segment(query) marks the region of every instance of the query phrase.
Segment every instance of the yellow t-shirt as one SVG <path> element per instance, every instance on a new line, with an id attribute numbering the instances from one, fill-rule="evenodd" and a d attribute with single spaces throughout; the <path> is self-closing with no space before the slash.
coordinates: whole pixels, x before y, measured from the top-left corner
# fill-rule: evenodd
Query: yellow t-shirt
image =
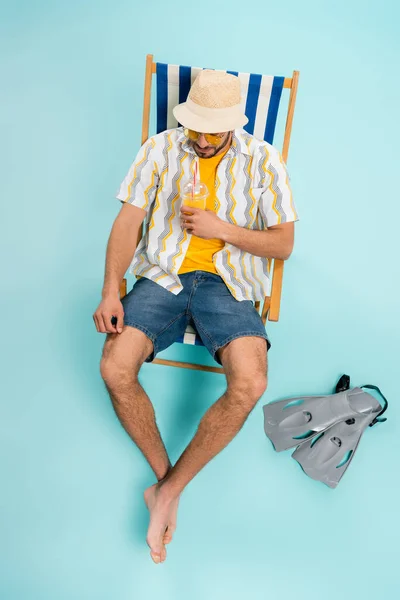
<path id="1" fill-rule="evenodd" d="M 224 242 L 218 239 L 210 239 L 206 240 L 193 235 L 191 239 L 185 258 L 179 271 L 179 274 L 197 270 L 201 270 L 213 273 L 217 273 L 212 260 L 214 254 L 224 247 Z M 215 187 L 216 171 L 219 164 L 229 149 L 229 146 L 224 152 L 216 156 L 209 158 L 199 158 L 200 179 L 207 186 L 209 193 L 206 202 L 206 208 L 215 212 Z"/>

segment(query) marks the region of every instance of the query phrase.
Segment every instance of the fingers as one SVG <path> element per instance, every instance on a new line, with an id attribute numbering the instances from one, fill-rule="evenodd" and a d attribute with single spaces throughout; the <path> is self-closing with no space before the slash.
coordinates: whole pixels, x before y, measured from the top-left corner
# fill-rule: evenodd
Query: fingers
<path id="1" fill-rule="evenodd" d="M 198 217 L 198 215 L 197 214 L 193 214 L 182 212 L 181 213 L 181 223 L 194 223 Z"/>
<path id="2" fill-rule="evenodd" d="M 100 332 L 99 325 L 96 313 L 93 316 L 93 318 L 96 328 L 97 331 Z"/>
<path id="3" fill-rule="evenodd" d="M 112 323 L 112 315 L 107 315 L 103 313 L 102 316 L 104 326 L 106 334 L 107 333 L 115 333 L 116 331 L 116 327 Z"/>
<path id="4" fill-rule="evenodd" d="M 181 213 L 181 221 L 193 222 L 197 217 L 197 215 L 186 213 Z"/>
<path id="5" fill-rule="evenodd" d="M 113 295 L 104 297 L 93 315 L 93 319 L 97 330 L 100 333 L 122 333 L 124 325 L 124 310 L 123 305 L 119 298 L 117 298 Z"/>
<path id="6" fill-rule="evenodd" d="M 116 333 L 116 327 L 112 325 L 112 315 L 108 315 L 105 313 L 100 313 L 100 315 L 98 315 L 98 319 L 100 327 L 100 332 L 103 333 Z"/>
<path id="7" fill-rule="evenodd" d="M 118 311 L 118 312 L 115 316 L 115 320 L 113 316 L 113 318 L 112 322 L 114 325 L 118 333 L 121 333 L 123 329 L 124 321 L 124 315 L 123 311 Z"/>
<path id="8" fill-rule="evenodd" d="M 195 224 L 193 220 L 186 219 L 182 218 L 181 221 L 181 226 L 183 226 L 185 228 L 193 228 Z"/>
<path id="9" fill-rule="evenodd" d="M 97 312 L 93 315 L 93 317 L 96 327 L 97 331 L 100 333 L 106 333 L 104 322 L 101 313 Z"/>
<path id="10" fill-rule="evenodd" d="M 194 226 L 193 224 L 191 225 L 185 221 L 182 221 L 181 223 L 182 229 L 186 229 L 188 233 L 193 234 L 194 234 Z"/>
<path id="11" fill-rule="evenodd" d="M 186 206 L 182 206 L 181 209 L 181 214 L 187 215 L 192 214 L 196 214 L 200 209 L 193 207 Z"/>
<path id="12" fill-rule="evenodd" d="M 120 311 L 112 315 L 108 313 L 97 311 L 93 316 L 96 328 L 99 333 L 122 333 L 124 322 L 123 324 L 124 313 Z"/>
<path id="13" fill-rule="evenodd" d="M 180 220 L 181 222 L 181 227 L 184 229 L 188 230 L 189 233 L 192 233 L 195 226 L 195 220 L 193 215 L 183 215 Z"/>

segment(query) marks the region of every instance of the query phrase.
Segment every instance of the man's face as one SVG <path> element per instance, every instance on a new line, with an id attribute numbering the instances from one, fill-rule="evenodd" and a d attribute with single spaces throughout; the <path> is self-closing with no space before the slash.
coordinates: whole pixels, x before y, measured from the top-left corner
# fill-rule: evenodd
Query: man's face
<path id="1" fill-rule="evenodd" d="M 201 158 L 210 158 L 218 154 L 223 151 L 231 140 L 231 132 L 224 132 L 211 135 L 220 137 L 216 146 L 209 143 L 206 138 L 204 133 L 200 133 L 196 141 L 190 140 L 193 148 L 197 155 Z"/>

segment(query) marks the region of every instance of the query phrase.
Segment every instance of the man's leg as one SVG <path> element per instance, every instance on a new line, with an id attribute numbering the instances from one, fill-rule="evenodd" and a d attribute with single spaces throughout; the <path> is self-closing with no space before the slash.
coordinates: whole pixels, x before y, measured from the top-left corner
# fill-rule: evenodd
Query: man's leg
<path id="1" fill-rule="evenodd" d="M 164 480 L 147 489 L 144 495 L 151 506 L 151 516 L 147 540 L 154 556 L 162 552 L 163 535 L 172 507 L 184 488 L 197 473 L 232 440 L 239 431 L 253 408 L 266 389 L 267 383 L 267 345 L 265 339 L 257 337 L 244 337 L 234 340 L 220 350 L 220 356 L 227 380 L 227 391 L 205 414 L 200 423 L 196 434 L 173 468 L 168 473 Z"/>
<path id="2" fill-rule="evenodd" d="M 116 413 L 123 426 L 131 438 L 137 445 L 149 463 L 159 481 L 165 478 L 171 467 L 168 456 L 156 423 L 154 409 L 147 395 L 138 381 L 138 374 L 141 366 L 145 360 L 153 351 L 153 345 L 149 338 L 141 331 L 132 327 L 125 326 L 121 334 L 108 334 L 104 347 L 101 362 L 101 374 L 109 393 Z M 160 561 L 165 559 L 165 551 L 164 544 L 171 541 L 173 532 L 176 526 L 176 515 L 178 500 L 176 499 L 171 511 L 159 552 Z"/>

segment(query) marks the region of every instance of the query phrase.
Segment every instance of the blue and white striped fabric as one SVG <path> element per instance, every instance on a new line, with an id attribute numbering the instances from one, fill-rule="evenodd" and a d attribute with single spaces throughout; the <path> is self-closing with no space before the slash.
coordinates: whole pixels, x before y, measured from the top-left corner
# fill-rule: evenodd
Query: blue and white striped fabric
<path id="1" fill-rule="evenodd" d="M 242 105 L 244 111 L 249 120 L 248 124 L 243 128 L 249 133 L 260 139 L 272 144 L 275 130 L 280 100 L 284 83 L 284 77 L 260 75 L 230 71 L 226 71 L 239 77 L 241 83 Z M 178 104 L 186 101 L 191 86 L 198 74 L 203 69 L 199 67 L 182 66 L 157 63 L 156 68 L 157 108 L 157 133 L 180 126 L 172 112 L 173 108 Z M 184 335 L 177 342 L 194 345 L 203 345 L 199 336 L 193 327 L 189 325 Z"/>
<path id="2" fill-rule="evenodd" d="M 281 96 L 285 78 L 280 76 L 272 76 L 244 73 L 232 71 L 225 71 L 239 77 L 241 84 L 243 109 L 250 122 L 244 127 L 247 132 L 262 140 L 272 144 L 274 135 Z M 157 63 L 156 75 L 157 79 L 157 133 L 179 126 L 171 110 L 178 104 L 186 101 L 191 86 L 198 73 L 202 70 L 201 68 Z"/>

